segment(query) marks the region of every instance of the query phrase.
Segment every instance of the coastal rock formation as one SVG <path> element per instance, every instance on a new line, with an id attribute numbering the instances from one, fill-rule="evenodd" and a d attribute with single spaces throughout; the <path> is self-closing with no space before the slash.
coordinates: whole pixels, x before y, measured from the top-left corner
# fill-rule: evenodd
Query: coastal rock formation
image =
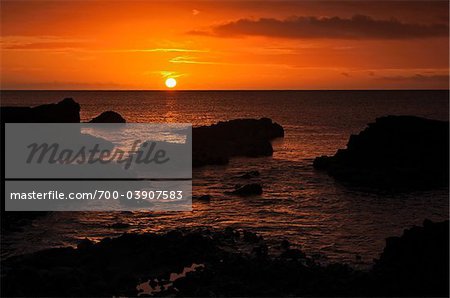
<path id="1" fill-rule="evenodd" d="M 241 119 L 228 121 L 209 126 L 198 127 L 193 129 L 193 166 L 227 164 L 230 157 L 237 156 L 270 156 L 273 151 L 270 141 L 275 138 L 284 136 L 284 130 L 280 125 L 267 118 L 257 119 Z M 80 123 L 80 105 L 71 98 L 67 98 L 55 104 L 47 104 L 34 107 L 0 107 L 2 127 L 4 133 L 4 123 Z M 1 211 L 2 233 L 15 230 L 30 223 L 34 218 L 46 214 L 46 212 L 4 212 L 4 200 L 1 200 L 0 206 Z M 119 114 L 112 111 L 107 111 L 94 118 L 89 122 L 96 123 L 124 123 L 127 121 Z M 200 200 L 207 201 L 210 197 L 204 196 Z"/>
<path id="2" fill-rule="evenodd" d="M 448 260 L 449 222 L 435 223 L 426 220 L 423 227 L 414 227 L 405 231 L 401 237 L 389 238 L 385 250 L 370 271 L 360 271 L 343 264 L 318 264 L 298 249 L 293 249 L 282 243 L 282 249 L 278 251 L 266 244 L 263 238 L 251 232 L 234 230 L 229 228 L 222 231 L 202 230 L 174 230 L 164 234 L 124 234 L 117 238 L 105 238 L 97 243 L 83 238 L 76 249 L 69 247 L 43 250 L 32 254 L 12 257 L 2 261 L 1 294 L 8 297 L 15 296 L 76 297 L 137 296 L 139 289 L 147 288 L 146 295 L 170 296 L 296 296 L 448 296 Z"/>
<path id="3" fill-rule="evenodd" d="M 66 98 L 55 104 L 46 104 L 34 107 L 0 107 L 2 130 L 2 152 L 4 152 L 4 135 L 5 123 L 75 123 L 80 122 L 80 105 L 71 98 Z M 47 212 L 5 212 L 4 200 L 2 199 L 0 204 L 1 214 L 0 218 L 1 222 L 1 231 L 3 234 L 18 230 L 27 225 L 36 217 L 47 215 Z M 2 153 L 2 164 L 4 164 L 4 156 Z"/>
<path id="4" fill-rule="evenodd" d="M 204 126 L 193 128 L 192 132 L 193 136 L 193 166 L 214 165 L 228 164 L 229 158 L 235 156 L 245 156 L 249 157 L 266 156 L 272 155 L 273 149 L 270 140 L 284 136 L 284 131 L 282 127 L 268 118 L 262 118 L 260 119 L 239 119 L 222 122 L 209 126 Z M 1 107 L 2 123 L 75 123 L 80 122 L 80 105 L 70 98 L 67 98 L 55 104 L 48 104 L 35 107 Z M 113 111 L 106 111 L 101 114 L 90 121 L 90 123 L 125 123 L 126 121 L 121 115 Z"/>
<path id="5" fill-rule="evenodd" d="M 237 195 L 240 196 L 244 196 L 261 195 L 263 192 L 262 186 L 260 184 L 256 183 L 251 183 L 253 184 L 249 184 L 237 187 L 234 191 L 229 192 L 229 194 Z"/>
<path id="6" fill-rule="evenodd" d="M 415 296 L 448 296 L 449 286 L 449 221 L 434 223 L 429 220 L 425 220 L 422 227 L 416 226 L 405 230 L 401 237 L 391 237 L 386 239 L 386 247 L 378 260 L 375 260 L 375 264 L 373 270 L 374 277 L 378 280 L 381 291 L 373 293 L 376 296 L 381 296 L 388 295 L 401 296 L 406 293 L 410 293 Z"/>
<path id="7" fill-rule="evenodd" d="M 87 239 L 82 239 L 76 249 L 70 247 L 44 250 L 32 254 L 14 257 L 2 261 L 2 296 L 89 297 L 124 296 L 134 297 L 138 295 L 137 284 L 146 284 L 152 292 L 162 296 L 175 294 L 174 288 L 181 289 L 176 296 L 233 296 L 238 294 L 248 296 L 274 295 L 277 291 L 281 295 L 300 293 L 331 293 L 341 283 L 337 276 L 345 280 L 351 277 L 352 269 L 343 275 L 336 275 L 333 269 L 304 265 L 298 256 L 279 259 L 268 256 L 268 247 L 262 238 L 248 231 L 243 237 L 239 231 L 228 229 L 223 231 L 202 230 L 198 231 L 171 231 L 165 234 L 124 234 L 117 238 L 106 238 L 97 243 Z M 182 272 L 191 267 L 198 267 L 198 269 L 185 274 L 185 277 L 179 278 Z M 319 281 L 327 281 L 327 290 L 320 290 L 325 287 Z M 27 287 L 23 286 L 25 276 Z M 220 281 L 223 278 L 223 288 Z"/>
<path id="8" fill-rule="evenodd" d="M 66 98 L 55 104 L 46 104 L 34 107 L 1 107 L 1 113 L 2 123 L 75 123 L 80 122 L 80 105 L 71 98 Z"/>
<path id="9" fill-rule="evenodd" d="M 260 172 L 256 170 L 252 170 L 254 171 L 250 171 L 245 173 L 240 176 L 240 178 L 245 179 L 250 179 L 255 178 L 260 176 Z"/>
<path id="10" fill-rule="evenodd" d="M 267 118 L 260 119 L 239 119 L 222 122 L 209 126 L 204 126 L 193 128 L 193 166 L 216 165 L 224 164 L 228 163 L 230 157 L 237 156 L 255 157 L 272 155 L 273 149 L 270 140 L 284 136 L 284 130 L 280 125 Z"/>
<path id="11" fill-rule="evenodd" d="M 357 135 L 352 135 L 348 141 L 347 148 L 338 150 L 335 155 L 330 157 L 326 156 L 319 157 L 314 160 L 314 165 L 316 169 L 324 170 L 330 175 L 338 180 L 352 185 L 379 188 L 386 190 L 397 190 L 428 189 L 434 187 L 448 186 L 449 160 L 449 123 L 447 122 L 411 116 L 386 116 L 378 119 Z"/>
<path id="12" fill-rule="evenodd" d="M 108 111 L 101 113 L 101 114 L 89 121 L 89 123 L 126 123 L 126 121 L 119 113 L 112 111 Z"/>

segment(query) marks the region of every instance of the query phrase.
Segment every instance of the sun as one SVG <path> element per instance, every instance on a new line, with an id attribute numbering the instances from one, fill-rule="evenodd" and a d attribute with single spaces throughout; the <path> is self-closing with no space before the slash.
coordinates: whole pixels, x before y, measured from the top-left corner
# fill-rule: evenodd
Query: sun
<path id="1" fill-rule="evenodd" d="M 173 78 L 168 78 L 167 80 L 166 78 L 165 85 L 169 88 L 173 88 L 177 85 L 177 81 Z"/>

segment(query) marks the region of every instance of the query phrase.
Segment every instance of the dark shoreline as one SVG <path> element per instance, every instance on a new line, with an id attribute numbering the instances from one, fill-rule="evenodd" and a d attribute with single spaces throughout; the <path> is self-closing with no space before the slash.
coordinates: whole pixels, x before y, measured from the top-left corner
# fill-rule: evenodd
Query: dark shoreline
<path id="1" fill-rule="evenodd" d="M 193 264 L 201 264 L 205 266 L 172 283 L 166 290 L 157 294 L 163 296 L 328 296 L 448 296 L 448 278 L 449 222 L 433 223 L 425 219 L 423 227 L 415 227 L 405 230 L 401 237 L 389 237 L 379 260 L 375 260 L 373 268 L 367 271 L 356 269 L 341 263 L 322 265 L 283 239 L 275 248 L 255 233 L 230 229 L 216 231 L 204 230 L 172 230 L 164 234 L 124 234 L 116 238 L 105 238 L 98 243 L 94 243 L 88 239 L 81 241 L 77 249 L 69 247 L 42 250 L 31 254 L 10 257 L 1 261 L 2 271 L 2 296 L 137 296 L 136 285 L 150 279 L 159 279 L 148 284 L 153 288 L 166 286 L 169 280 L 170 273 L 179 272 Z M 197 128 L 197 146 L 206 150 L 197 151 L 197 166 L 224 164 L 233 156 L 270 156 L 273 151 L 270 141 L 285 134 L 283 128 L 268 118 L 231 120 L 214 125 Z M 72 100 L 67 99 L 59 103 L 29 108 L 2 108 L 2 129 L 4 129 L 4 115 L 8 114 L 7 122 L 80 122 L 79 105 Z M 45 216 L 47 213 L 5 213 L 2 205 L 2 237 L 9 229 L 25 228 L 37 216 Z M 236 189 L 239 195 L 253 195 L 263 191 L 259 185 L 248 184 L 244 191 Z M 98 117 L 108 122 L 125 120 L 117 114 L 112 117 Z M 348 173 L 347 164 L 338 161 L 344 173 Z M 230 146 L 240 148 L 233 151 L 225 150 Z M 380 160 L 389 152 L 382 151 Z M 25 279 L 28 287 L 22 287 Z"/>
<path id="2" fill-rule="evenodd" d="M 423 226 L 406 229 L 401 237 L 386 238 L 386 246 L 379 259 L 375 260 L 373 268 L 367 271 L 361 271 L 339 263 L 321 265 L 298 249 L 291 247 L 289 242 L 281 240 L 278 246 L 268 246 L 263 238 L 254 233 L 230 229 L 220 231 L 202 230 L 173 230 L 164 234 L 125 234 L 116 238 L 105 238 L 96 244 L 87 239 L 81 241 L 76 249 L 69 247 L 42 250 L 31 254 L 11 257 L 2 261 L 2 296 L 58 296 L 79 297 L 138 296 L 136 286 L 150 280 L 148 284 L 152 289 L 166 289 L 162 291 L 155 291 L 156 296 L 293 296 L 448 296 L 448 279 L 449 221 L 437 223 L 425 220 Z M 170 279 L 171 274 L 182 271 L 194 264 L 202 264 L 199 268 L 174 281 Z M 25 278 L 28 287 L 22 287 Z"/>

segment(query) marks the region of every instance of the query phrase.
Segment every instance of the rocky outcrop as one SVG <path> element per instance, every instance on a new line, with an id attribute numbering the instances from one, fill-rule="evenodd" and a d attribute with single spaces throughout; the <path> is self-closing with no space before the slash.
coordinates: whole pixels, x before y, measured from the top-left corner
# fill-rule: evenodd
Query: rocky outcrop
<path id="1" fill-rule="evenodd" d="M 5 131 L 4 123 L 75 123 L 80 122 L 80 105 L 71 98 L 65 98 L 65 99 L 55 104 L 47 104 L 34 107 L 0 107 L 1 114 L 2 134 L 4 136 Z M 2 234 L 18 230 L 27 225 L 36 217 L 47 215 L 47 212 L 5 212 L 4 200 L 2 199 L 0 204 L 1 214 L 0 218 L 1 222 L 1 228 Z M 4 137 L 2 138 L 2 152 L 4 152 Z M 2 153 L 2 164 L 4 164 L 4 156 Z"/>
<path id="2" fill-rule="evenodd" d="M 254 119 L 239 119 L 222 122 L 209 126 L 204 126 L 193 128 L 193 166 L 216 165 L 224 164 L 228 163 L 230 157 L 237 156 L 255 157 L 272 155 L 273 149 L 270 140 L 284 136 L 284 130 L 280 125 L 267 118 L 262 118 L 258 120 Z"/>
<path id="3" fill-rule="evenodd" d="M 250 171 L 246 172 L 240 176 L 240 178 L 245 179 L 250 179 L 255 178 L 260 176 L 260 172 L 256 170 L 252 170 L 254 171 Z"/>
<path id="4" fill-rule="evenodd" d="M 89 123 L 126 123 L 126 121 L 119 113 L 112 111 L 107 111 L 102 113 L 96 117 L 92 119 Z"/>
<path id="5" fill-rule="evenodd" d="M 193 166 L 226 164 L 232 156 L 247 156 L 251 157 L 262 156 L 270 156 L 273 152 L 270 140 L 284 136 L 284 130 L 280 125 L 267 118 L 257 119 L 240 119 L 223 122 L 213 125 L 193 128 Z M 55 104 L 47 104 L 34 107 L 1 107 L 2 129 L 4 133 L 4 123 L 80 123 L 80 105 L 71 98 L 67 98 Z M 1 200 L 0 207 L 2 214 L 2 232 L 18 229 L 21 223 L 28 223 L 35 217 L 47 214 L 43 212 L 30 212 L 26 213 L 18 212 L 4 212 L 4 200 Z M 124 123 L 127 121 L 119 114 L 112 111 L 107 111 L 92 119 L 90 123 Z M 204 196 L 201 200 L 206 201 L 208 197 Z"/>
<path id="6" fill-rule="evenodd" d="M 55 104 L 46 104 L 34 107 L 1 107 L 1 111 L 2 123 L 75 123 L 80 122 L 80 105 L 71 98 L 65 98 L 65 99 Z"/>
<path id="7" fill-rule="evenodd" d="M 335 155 L 330 157 L 326 156 L 319 157 L 314 160 L 314 168 L 323 170 L 338 180 L 351 185 L 372 187 L 387 190 L 403 190 L 426 189 L 437 187 L 448 186 L 449 160 L 449 122 L 433 120 L 411 116 L 387 116 L 378 119 L 357 135 L 352 135 L 348 141 L 347 148 L 338 150 Z"/>
<path id="8" fill-rule="evenodd" d="M 267 244 L 263 238 L 251 232 L 228 229 L 218 231 L 204 230 L 176 230 L 163 234 L 124 234 L 117 238 L 105 238 L 97 243 L 83 238 L 76 249 L 70 247 L 44 250 L 32 254 L 12 257 L 2 261 L 1 294 L 6 297 L 18 296 L 75 297 L 137 296 L 138 289 L 148 288 L 147 294 L 161 296 L 215 296 L 379 296 L 448 296 L 448 244 L 449 238 L 448 221 L 436 224 L 426 220 L 423 227 L 415 227 L 405 231 L 401 237 L 389 238 L 384 251 L 372 270 L 360 271 L 343 264 L 321 265 L 285 241 L 281 241 L 279 250 Z M 186 270 L 194 267 L 198 270 Z"/>
<path id="9" fill-rule="evenodd" d="M 260 184 L 256 183 L 250 183 L 252 184 L 248 184 L 241 186 L 237 186 L 235 190 L 227 193 L 229 194 L 241 196 L 246 196 L 261 195 L 263 192 L 262 186 Z"/>
<path id="10" fill-rule="evenodd" d="M 405 230 L 401 237 L 391 237 L 386 239 L 386 245 L 379 259 L 375 261 L 373 272 L 374 278 L 377 280 L 379 292 L 374 293 L 375 296 L 402 296 L 406 294 L 412 296 L 428 297 L 433 296 L 437 297 L 442 296 L 448 297 L 449 292 L 449 221 L 434 223 L 429 220 L 425 220 L 422 227 L 416 226 Z"/>
<path id="11" fill-rule="evenodd" d="M 192 132 L 193 138 L 193 166 L 216 165 L 227 164 L 230 158 L 234 156 L 245 156 L 249 157 L 266 156 L 272 155 L 273 149 L 270 142 L 272 139 L 284 136 L 284 130 L 280 125 L 267 118 L 259 119 L 239 119 L 222 122 L 209 126 L 204 126 L 193 128 Z M 73 123 L 80 122 L 80 105 L 70 98 L 67 98 L 56 104 L 48 104 L 35 107 L 1 107 L 2 123 Z M 113 111 L 106 111 L 91 120 L 90 123 L 125 123 L 126 121 L 121 115 Z"/>
<path id="12" fill-rule="evenodd" d="M 175 294 L 179 296 L 264 296 L 278 294 L 283 296 L 298 293 L 319 293 L 324 286 L 320 281 L 324 278 L 330 281 L 326 285 L 329 294 L 333 293 L 333 288 L 342 282 L 332 270 L 313 265 L 309 267 L 303 264 L 304 256 L 297 254 L 279 259 L 268 257 L 268 247 L 261 237 L 250 232 L 243 233 L 230 229 L 223 231 L 172 231 L 165 234 L 125 234 L 117 238 L 106 238 L 97 243 L 83 238 L 77 248 L 64 248 L 50 249 L 23 256 L 12 257 L 2 262 L 2 296 L 89 297 L 125 296 L 137 297 L 137 284 L 144 284 L 160 296 L 169 296 Z M 203 265 L 199 269 L 179 277 L 185 268 L 191 268 L 193 264 Z M 350 270 L 339 278 L 346 280 L 351 277 L 353 271 Z M 23 286 L 25 276 L 27 287 Z M 179 292 L 174 292 L 176 288 L 180 288 Z M 223 279 L 223 287 L 219 279 Z"/>

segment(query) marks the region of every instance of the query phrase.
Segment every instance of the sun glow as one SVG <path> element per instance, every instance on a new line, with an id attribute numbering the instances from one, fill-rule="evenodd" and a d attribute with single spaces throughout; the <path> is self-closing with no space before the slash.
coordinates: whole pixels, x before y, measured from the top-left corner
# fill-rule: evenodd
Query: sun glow
<path id="1" fill-rule="evenodd" d="M 173 88 L 177 85 L 177 81 L 173 78 L 168 78 L 167 80 L 166 78 L 165 85 L 169 88 Z"/>

